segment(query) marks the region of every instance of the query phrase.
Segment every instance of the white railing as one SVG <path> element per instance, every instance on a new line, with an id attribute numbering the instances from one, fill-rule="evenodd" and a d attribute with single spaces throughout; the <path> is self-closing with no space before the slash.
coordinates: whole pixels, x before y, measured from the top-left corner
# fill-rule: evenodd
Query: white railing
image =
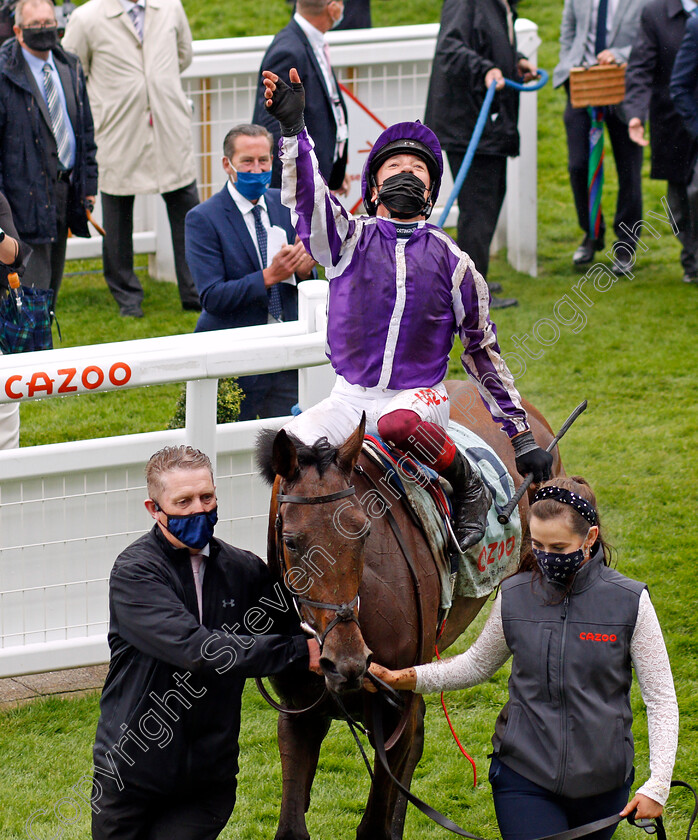
<path id="1" fill-rule="evenodd" d="M 433 55 L 439 28 L 436 24 L 328 32 L 333 64 L 343 85 L 384 124 L 423 118 Z M 224 184 L 221 163 L 223 137 L 232 126 L 252 120 L 259 68 L 272 35 L 259 37 L 195 41 L 193 62 L 183 75 L 184 88 L 192 103 L 194 115 L 193 132 L 198 171 L 197 178 L 202 199 L 208 198 Z M 521 156 L 508 162 L 508 196 L 495 243 L 508 246 L 508 259 L 517 270 L 536 275 L 537 184 L 537 93 L 522 94 L 519 124 L 522 138 Z M 165 204 L 158 196 L 138 196 L 134 212 L 134 247 L 137 252 L 149 254 L 149 274 L 160 279 L 174 280 L 174 264 Z M 367 153 L 382 127 L 347 96 L 349 108 L 349 175 L 353 189 L 344 204 L 350 209 L 358 202 L 360 174 Z M 539 43 L 536 24 L 521 18 L 516 23 L 519 50 L 534 60 Z M 68 258 L 101 256 L 101 236 L 90 239 L 71 238 L 68 245 Z M 444 202 L 453 185 L 447 163 L 440 201 Z M 455 225 L 458 212 L 453 209 L 446 224 Z M 440 216 L 438 206 L 433 218 Z"/>
<path id="2" fill-rule="evenodd" d="M 60 387 L 76 388 L 71 394 L 139 387 L 147 400 L 146 385 L 187 381 L 186 429 L 0 451 L 0 677 L 107 661 L 108 574 L 118 553 L 153 524 L 142 505 L 146 495 L 143 468 L 149 457 L 160 447 L 188 442 L 208 453 L 215 464 L 220 519 L 216 532 L 222 539 L 265 556 L 269 491 L 258 476 L 254 460 L 254 441 L 261 427 L 279 427 L 286 418 L 216 426 L 216 385 L 218 377 L 299 368 L 299 402 L 305 408 L 328 394 L 334 377 L 325 355 L 325 324 L 326 282 L 317 280 L 299 284 L 299 321 L 281 324 L 0 357 L 0 402 L 62 396 Z"/>

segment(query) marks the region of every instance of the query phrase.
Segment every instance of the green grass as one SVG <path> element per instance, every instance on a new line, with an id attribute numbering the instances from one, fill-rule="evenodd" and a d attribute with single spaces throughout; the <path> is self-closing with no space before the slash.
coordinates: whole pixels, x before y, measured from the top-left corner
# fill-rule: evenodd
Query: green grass
<path id="1" fill-rule="evenodd" d="M 593 305 L 579 305 L 588 322 L 578 334 L 561 325 L 559 341 L 545 348 L 532 338 L 527 346 L 542 353 L 517 380 L 523 393 L 557 429 L 575 405 L 587 397 L 589 407 L 565 438 L 561 449 L 567 472 L 585 475 L 597 491 L 608 539 L 618 548 L 618 570 L 648 583 L 663 627 L 673 667 L 681 714 L 681 735 L 674 777 L 698 781 L 698 630 L 695 567 L 698 545 L 693 478 L 698 473 L 695 342 L 698 326 L 697 289 L 680 283 L 679 246 L 666 224 L 656 224 L 660 239 L 648 237 L 633 280 L 621 279 L 604 293 L 585 286 Z M 98 712 L 96 695 L 71 701 L 45 700 L 0 715 L 0 838 L 25 838 L 24 821 L 38 808 L 50 810 L 90 768 L 90 753 Z M 563 95 L 547 86 L 539 95 L 539 278 L 514 273 L 501 253 L 492 261 L 490 279 L 504 283 L 505 294 L 517 296 L 521 307 L 495 313 L 504 356 L 517 351 L 512 336 L 534 335 L 535 324 L 554 317 L 553 306 L 582 276 L 569 263 L 579 238 L 566 171 L 566 148 L 562 123 Z M 449 707 L 462 740 L 477 762 L 481 783 L 473 791 L 469 766 L 453 746 L 435 696 L 428 699 L 426 751 L 415 775 L 413 790 L 475 833 L 492 839 L 498 836 L 485 772 L 494 720 L 507 696 L 505 669 L 483 687 L 449 695 Z M 164 428 L 173 410 L 177 386 L 160 389 L 47 401 L 22 407 L 23 443 Z M 175 286 L 146 280 L 145 320 L 121 320 L 100 275 L 67 278 L 60 299 L 59 316 L 67 345 L 192 331 L 196 317 L 180 310 Z M 280 777 L 275 740 L 275 716 L 248 685 L 244 698 L 241 770 L 238 807 L 222 837 L 254 840 L 273 837 L 278 813 Z M 335 723 L 323 748 L 308 821 L 314 838 L 353 838 L 368 790 L 368 778 L 346 729 Z M 208 0 L 185 2 L 196 38 L 265 34 L 281 27 L 289 17 L 283 0 L 262 5 L 240 0 L 227 16 Z M 519 12 L 540 24 L 539 64 L 551 71 L 556 61 L 561 1 L 524 0 Z M 438 21 L 439 2 L 377 0 L 373 5 L 375 25 Z M 636 685 L 633 690 L 638 783 L 649 774 L 646 720 Z M 665 815 L 669 838 L 683 837 L 691 808 L 686 795 L 674 792 Z M 405 837 L 442 838 L 448 835 L 410 808 Z M 644 180 L 646 210 L 660 211 L 665 184 Z M 604 206 L 611 217 L 616 187 L 612 157 L 608 155 Z M 64 827 L 67 840 L 89 836 L 86 811 L 72 828 Z M 59 823 L 36 823 L 37 837 L 52 837 Z M 480 618 L 459 643 L 459 649 L 471 641 L 482 622 Z M 637 839 L 638 833 L 623 825 L 616 836 Z M 455 353 L 451 376 L 461 376 Z"/>
<path id="2" fill-rule="evenodd" d="M 176 284 L 154 281 L 143 271 L 138 271 L 145 293 L 143 306 L 145 317 L 141 319 L 122 318 L 101 273 L 101 261 L 68 262 L 58 301 L 57 316 L 62 336 L 61 342 L 54 327 L 54 348 L 60 348 L 193 332 L 198 314 L 182 310 Z M 20 445 L 27 446 L 166 429 L 174 411 L 182 385 L 172 384 L 138 389 L 63 397 L 27 402 L 21 406 Z M 137 267 L 143 267 L 148 263 L 145 256 L 136 257 Z"/>

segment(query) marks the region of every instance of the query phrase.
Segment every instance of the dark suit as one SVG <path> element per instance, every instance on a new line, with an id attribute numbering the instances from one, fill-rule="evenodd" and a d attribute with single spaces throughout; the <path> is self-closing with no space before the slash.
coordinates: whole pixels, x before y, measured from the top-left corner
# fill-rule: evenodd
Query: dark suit
<path id="1" fill-rule="evenodd" d="M 206 201 L 189 211 L 185 224 L 185 243 L 186 257 L 201 300 L 202 310 L 195 332 L 266 324 L 269 318 L 268 297 L 256 248 L 242 214 L 226 187 Z M 240 415 L 240 420 L 287 415 L 297 400 L 297 371 L 284 371 L 277 373 L 240 377 L 238 381 L 246 395 Z M 279 190 L 271 189 L 264 194 L 270 224 L 284 229 L 289 245 L 295 241 L 296 234 L 292 224 L 289 210 L 281 204 Z M 282 282 L 279 286 L 284 321 L 298 320 L 297 287 Z"/>
<path id="2" fill-rule="evenodd" d="M 626 96 L 623 107 L 626 118 L 638 117 L 644 122 L 649 118 L 651 145 L 651 178 L 686 183 L 690 176 L 691 167 L 698 144 L 686 128 L 671 99 L 669 85 L 675 60 L 685 32 L 688 16 L 679 0 L 651 0 L 642 11 L 639 31 L 632 50 L 626 72 Z"/>
<path id="3" fill-rule="evenodd" d="M 631 53 L 626 74 L 626 96 L 623 107 L 627 119 L 636 117 L 646 122 L 649 115 L 651 147 L 651 178 L 668 181 L 667 199 L 679 230 L 678 237 L 682 244 L 681 263 L 687 275 L 698 275 L 698 184 L 691 178 L 698 149 L 698 141 L 689 133 L 671 99 L 669 86 L 675 61 L 684 36 L 688 16 L 680 0 L 651 0 L 642 11 L 639 32 Z"/>
<path id="4" fill-rule="evenodd" d="M 29 262 L 25 277 L 29 283 L 54 290 L 54 301 L 62 278 L 68 227 L 75 235 L 89 237 L 84 198 L 97 193 L 97 167 L 92 118 L 82 69 L 77 58 L 56 47 L 52 52 L 66 101 L 66 107 L 76 140 L 75 163 L 72 173 L 59 176 L 58 155 L 47 106 L 17 40 L 5 44 L 0 51 L 0 188 L 10 204 L 17 229 L 22 239 L 31 244 L 34 252 Z"/>
<path id="5" fill-rule="evenodd" d="M 331 100 L 323 75 L 310 43 L 301 28 L 294 19 L 275 36 L 264 57 L 260 70 L 257 95 L 252 122 L 266 127 L 272 134 L 277 146 L 281 135 L 278 121 L 268 113 L 265 103 L 261 70 L 270 70 L 287 82 L 290 68 L 295 67 L 298 71 L 305 90 L 305 122 L 309 133 L 313 140 L 321 174 L 331 189 L 338 189 L 342 184 L 346 169 L 348 143 L 341 157 L 334 163 L 337 128 Z M 281 163 L 275 156 L 272 173 L 272 187 L 278 188 L 281 184 Z M 341 91 L 337 85 L 341 105 L 346 119 L 347 111 Z"/>
<path id="6" fill-rule="evenodd" d="M 498 0 L 444 0 L 441 23 L 431 74 L 424 121 L 434 131 L 447 155 L 454 180 L 461 166 L 487 92 L 484 79 L 489 70 L 498 67 L 506 78 L 518 78 L 517 62 L 519 58 L 515 42 L 510 41 L 504 4 Z M 519 155 L 519 135 L 518 131 L 519 93 L 507 86 L 495 95 L 491 112 L 466 179 L 458 197 L 459 213 L 456 242 L 474 261 L 478 271 L 487 277 L 490 247 L 505 195 L 507 156 Z M 515 14 L 516 4 L 510 1 Z"/>

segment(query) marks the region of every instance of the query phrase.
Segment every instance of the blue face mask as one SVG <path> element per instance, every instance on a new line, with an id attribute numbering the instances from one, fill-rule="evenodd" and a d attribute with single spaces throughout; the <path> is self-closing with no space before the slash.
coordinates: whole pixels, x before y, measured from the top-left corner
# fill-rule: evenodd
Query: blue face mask
<path id="1" fill-rule="evenodd" d="M 209 543 L 214 531 L 214 527 L 218 520 L 217 507 L 209 511 L 180 516 L 168 514 L 156 505 L 157 510 L 166 513 L 167 518 L 167 530 L 178 540 L 190 548 L 201 549 Z"/>
<path id="2" fill-rule="evenodd" d="M 235 183 L 236 188 L 240 194 L 250 201 L 256 201 L 264 194 L 270 185 L 272 171 L 258 173 L 246 172 L 237 172 L 237 179 Z"/>

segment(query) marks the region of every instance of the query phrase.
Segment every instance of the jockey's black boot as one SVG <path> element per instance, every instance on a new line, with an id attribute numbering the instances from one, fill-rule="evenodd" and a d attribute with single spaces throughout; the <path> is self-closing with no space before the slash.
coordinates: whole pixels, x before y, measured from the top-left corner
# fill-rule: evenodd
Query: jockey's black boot
<path id="1" fill-rule="evenodd" d="M 468 460 L 457 450 L 454 461 L 440 473 L 451 485 L 453 489 L 451 500 L 453 508 L 452 520 L 455 535 L 461 552 L 480 540 L 485 534 L 487 515 L 492 499 L 489 491 L 476 471 L 472 469 Z"/>

